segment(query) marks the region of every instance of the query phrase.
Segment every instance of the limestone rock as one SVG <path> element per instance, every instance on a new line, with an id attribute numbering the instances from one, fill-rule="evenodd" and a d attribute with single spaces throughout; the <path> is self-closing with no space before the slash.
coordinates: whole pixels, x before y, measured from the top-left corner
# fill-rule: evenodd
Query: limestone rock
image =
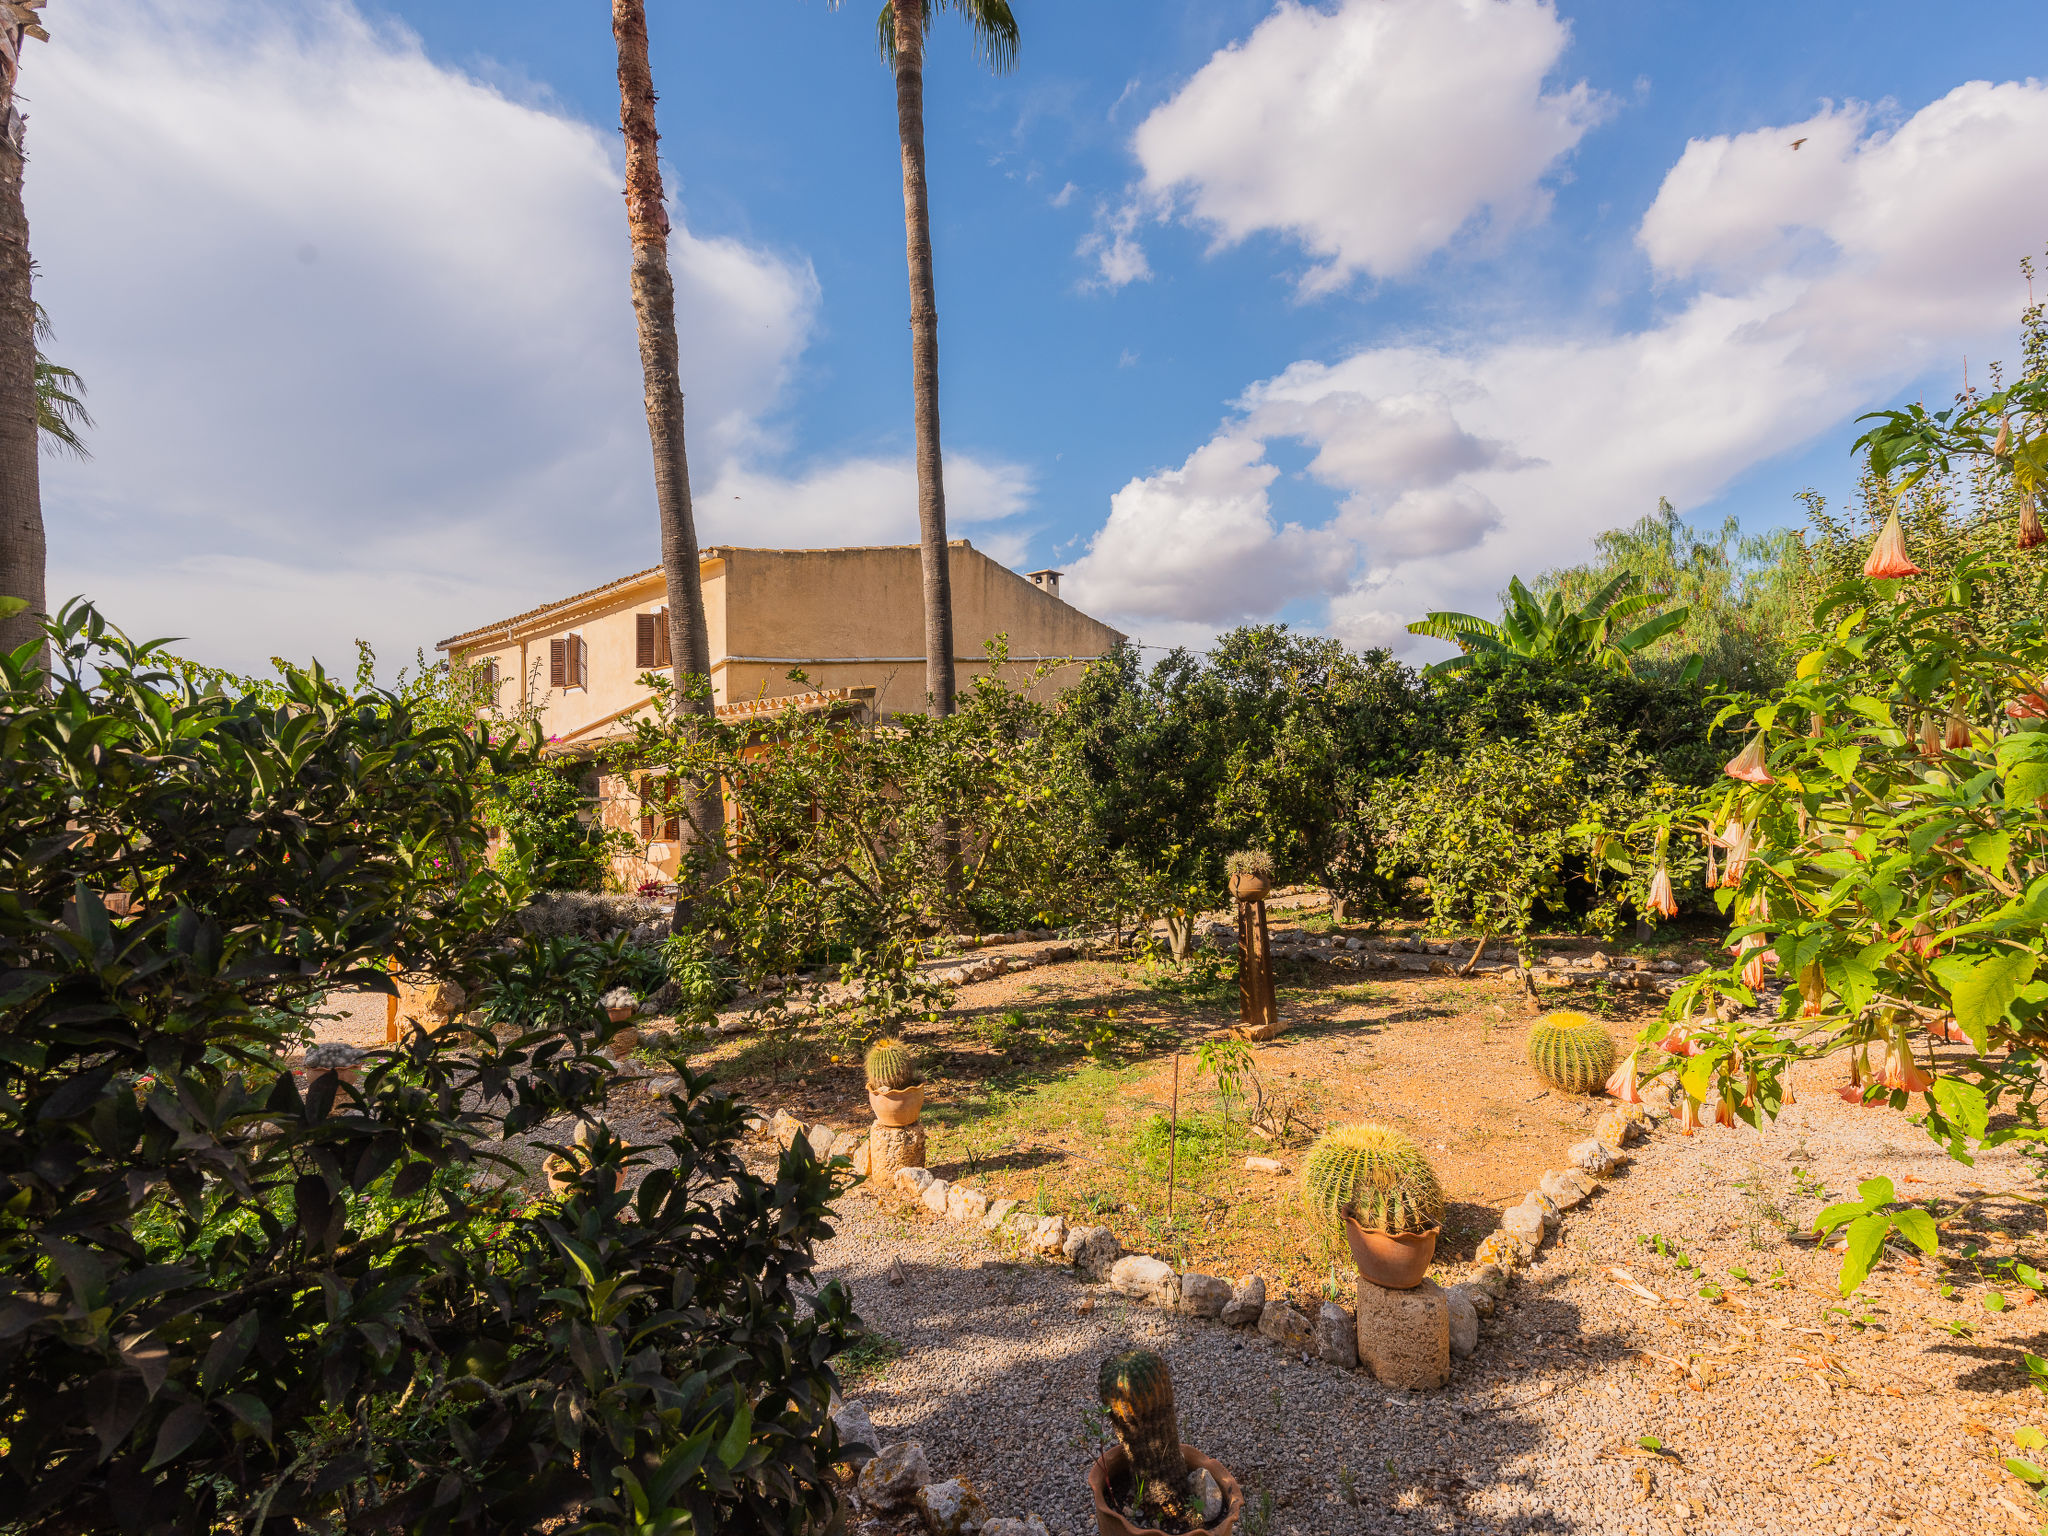
<path id="1" fill-rule="evenodd" d="M 1325 1300 L 1320 1307 L 1315 1326 L 1315 1350 L 1317 1357 L 1326 1363 L 1350 1370 L 1357 1365 L 1357 1342 L 1356 1319 L 1352 1311 L 1333 1301 Z"/>
<path id="2" fill-rule="evenodd" d="M 1475 1255 L 1476 1261 L 1482 1264 L 1498 1266 L 1501 1270 L 1510 1272 L 1525 1267 L 1534 1255 L 1534 1248 L 1523 1239 L 1502 1230 L 1489 1234 L 1480 1244 Z"/>
<path id="3" fill-rule="evenodd" d="M 1522 1205 L 1536 1207 L 1542 1212 L 1547 1229 L 1554 1230 L 1560 1225 L 1562 1212 L 1558 1204 L 1539 1189 L 1525 1194 Z"/>
<path id="4" fill-rule="evenodd" d="M 1151 1256 L 1128 1255 L 1115 1261 L 1109 1272 L 1110 1283 L 1120 1293 L 1154 1306 L 1170 1308 L 1179 1300 L 1179 1279 L 1168 1263 Z"/>
<path id="5" fill-rule="evenodd" d="M 1611 1110 L 1601 1115 L 1594 1128 L 1594 1139 L 1612 1150 L 1618 1151 L 1635 1139 L 1641 1133 L 1625 1116 Z"/>
<path id="6" fill-rule="evenodd" d="M 1505 1296 L 1509 1287 L 1509 1276 L 1499 1265 L 1481 1261 L 1463 1283 L 1476 1289 L 1483 1290 L 1497 1302 Z"/>
<path id="7" fill-rule="evenodd" d="M 779 1147 L 788 1148 L 807 1130 L 806 1124 L 784 1110 L 778 1109 L 770 1119 L 768 1128 L 770 1136 Z"/>
<path id="8" fill-rule="evenodd" d="M 468 1001 L 464 989 L 455 981 L 430 977 L 410 977 L 398 981 L 397 1012 L 400 1022 L 411 1020 L 428 1029 L 439 1027 L 464 1011 Z"/>
<path id="9" fill-rule="evenodd" d="M 1568 1159 L 1573 1166 L 1596 1176 L 1606 1175 L 1620 1169 L 1627 1160 L 1626 1154 L 1606 1146 L 1596 1139 L 1588 1139 L 1570 1147 L 1567 1152 Z"/>
<path id="10" fill-rule="evenodd" d="M 1280 1344 L 1290 1351 L 1311 1351 L 1316 1343 L 1315 1327 L 1301 1310 L 1284 1298 L 1276 1298 L 1267 1302 L 1259 1317 L 1258 1330 L 1261 1335 Z"/>
<path id="11" fill-rule="evenodd" d="M 1180 1309 L 1192 1315 L 1207 1318 L 1221 1316 L 1232 1297 L 1232 1288 L 1229 1283 L 1218 1277 L 1197 1273 L 1191 1273 L 1180 1276 Z"/>
<path id="12" fill-rule="evenodd" d="M 1122 1254 L 1121 1243 L 1110 1229 L 1104 1226 L 1089 1226 L 1071 1229 L 1063 1242 L 1062 1251 L 1067 1260 L 1088 1277 L 1099 1280 L 1105 1277 Z"/>
<path id="13" fill-rule="evenodd" d="M 1003 1198 L 991 1202 L 980 1221 L 985 1230 L 994 1231 L 1000 1229 L 1019 1203 L 1013 1198 Z"/>
<path id="14" fill-rule="evenodd" d="M 1033 1254 L 1048 1258 L 1064 1258 L 1064 1244 L 1069 1232 L 1064 1218 L 1056 1214 L 1038 1219 L 1026 1242 L 1027 1249 Z"/>
<path id="15" fill-rule="evenodd" d="M 1479 1337 L 1479 1315 L 1470 1292 L 1463 1287 L 1453 1286 L 1445 1292 L 1448 1308 L 1449 1346 L 1452 1354 L 1459 1359 L 1469 1358 L 1476 1350 Z"/>
<path id="16" fill-rule="evenodd" d="M 1476 1317 L 1483 1319 L 1492 1315 L 1496 1308 L 1497 1300 L 1493 1293 L 1481 1285 L 1466 1281 L 1446 1288 L 1447 1294 L 1454 1298 L 1462 1296 L 1473 1309 Z"/>
<path id="17" fill-rule="evenodd" d="M 872 1460 L 880 1443 L 880 1437 L 865 1406 L 858 1400 L 843 1405 L 832 1415 L 842 1450 L 851 1452 L 846 1457 L 847 1463 L 859 1467 Z"/>
<path id="18" fill-rule="evenodd" d="M 1244 1164 L 1246 1170 L 1277 1177 L 1287 1174 L 1287 1167 L 1277 1159 L 1263 1156 L 1253 1155 L 1246 1158 Z"/>
<path id="19" fill-rule="evenodd" d="M 829 1160 L 834 1154 L 840 1134 L 832 1128 L 820 1124 L 809 1127 L 804 1134 L 814 1156 L 821 1162 Z"/>
<path id="20" fill-rule="evenodd" d="M 1037 1514 L 1033 1513 L 1021 1518 L 1001 1517 L 987 1521 L 982 1527 L 982 1536 L 1050 1536 L 1048 1529 Z"/>
<path id="21" fill-rule="evenodd" d="M 922 1194 L 923 1190 L 934 1181 L 933 1176 L 922 1166 L 911 1165 L 898 1168 L 893 1175 L 894 1185 L 905 1194 L 914 1197 Z"/>
<path id="22" fill-rule="evenodd" d="M 929 1480 L 930 1470 L 925 1451 L 920 1442 L 912 1440 L 885 1446 L 861 1471 L 855 1485 L 863 1503 L 884 1510 L 898 1509 L 912 1502 L 920 1488 Z"/>
<path id="23" fill-rule="evenodd" d="M 986 1215 L 989 1203 L 986 1195 L 980 1191 L 955 1184 L 949 1188 L 945 1208 L 946 1217 L 956 1222 L 978 1222 Z"/>
<path id="24" fill-rule="evenodd" d="M 892 1178 L 899 1169 L 923 1170 L 926 1154 L 925 1130 L 920 1126 L 890 1127 L 877 1124 L 870 1128 L 868 1143 L 870 1150 L 870 1176 L 878 1182 Z"/>
<path id="25" fill-rule="evenodd" d="M 1260 1319 L 1266 1303 L 1266 1286 L 1262 1277 L 1249 1276 L 1240 1280 L 1233 1288 L 1230 1299 L 1219 1314 L 1222 1321 L 1229 1326 L 1240 1327 L 1256 1324 Z"/>
<path id="26" fill-rule="evenodd" d="M 920 1198 L 923 1204 L 934 1214 L 943 1217 L 946 1213 L 948 1199 L 953 1188 L 949 1181 L 934 1177 L 923 1189 Z"/>
<path id="27" fill-rule="evenodd" d="M 915 1499 L 921 1519 L 930 1536 L 977 1536 L 983 1529 L 987 1512 L 979 1491 L 970 1480 L 956 1477 L 941 1483 L 924 1486 L 918 1489 Z"/>
<path id="28" fill-rule="evenodd" d="M 1359 1361 L 1383 1384 L 1398 1388 L 1436 1388 L 1448 1380 L 1450 1352 L 1450 1305 L 1446 1293 L 1431 1280 L 1406 1290 L 1387 1289 L 1361 1276 L 1358 1281 L 1357 1341 Z"/>
<path id="29" fill-rule="evenodd" d="M 870 1143 L 863 1138 L 854 1148 L 851 1155 L 851 1171 L 855 1176 L 864 1178 L 868 1176 L 871 1157 Z"/>
<path id="30" fill-rule="evenodd" d="M 1501 1231 L 1527 1242 L 1532 1247 L 1540 1245 L 1544 1237 L 1546 1228 L 1544 1214 L 1540 1208 L 1524 1204 L 1513 1207 L 1503 1213 Z"/>
<path id="31" fill-rule="evenodd" d="M 1597 1186 L 1587 1175 L 1576 1169 L 1547 1171 L 1539 1181 L 1539 1189 L 1561 1210 L 1574 1208 L 1583 1203 Z"/>
<path id="32" fill-rule="evenodd" d="M 1198 1509 L 1203 1525 L 1213 1525 L 1223 1514 L 1226 1502 L 1225 1496 L 1217 1480 L 1207 1467 L 1198 1467 L 1188 1476 L 1188 1493 L 1190 1502 Z"/>

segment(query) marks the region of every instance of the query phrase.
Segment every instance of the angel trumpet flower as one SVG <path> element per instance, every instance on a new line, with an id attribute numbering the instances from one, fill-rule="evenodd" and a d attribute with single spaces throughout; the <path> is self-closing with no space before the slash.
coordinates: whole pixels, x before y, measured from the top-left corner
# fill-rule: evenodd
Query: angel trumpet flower
<path id="1" fill-rule="evenodd" d="M 1689 1057 L 1698 1053 L 1699 1048 L 1692 1037 L 1692 1026 L 1688 1023 L 1681 1023 L 1673 1028 L 1660 1043 L 1661 1049 L 1671 1055 Z"/>
<path id="2" fill-rule="evenodd" d="M 1951 1016 L 1944 1016 L 1926 1024 L 1927 1032 L 1933 1039 L 1946 1043 L 1966 1043 L 1969 1037 Z"/>
<path id="3" fill-rule="evenodd" d="M 1826 988 L 1824 974 L 1818 962 L 1813 962 L 1801 970 L 1799 978 L 1799 989 L 1803 999 L 1803 1004 L 1800 1015 L 1801 1019 L 1817 1017 L 1822 1013 Z"/>
<path id="4" fill-rule="evenodd" d="M 2048 717 L 2048 697 L 2037 686 L 2029 688 L 2007 704 L 2004 710 L 2008 716 L 2015 719 L 2024 719 Z"/>
<path id="5" fill-rule="evenodd" d="M 1864 577 L 1875 579 L 1886 579 L 1923 575 L 1923 571 L 1912 562 L 1907 551 L 1902 527 L 1895 508 L 1871 548 L 1863 568 Z"/>
<path id="6" fill-rule="evenodd" d="M 1608 1078 L 1604 1086 L 1604 1092 L 1622 1102 L 1629 1104 L 1640 1104 L 1642 1100 L 1638 1079 L 1637 1052 L 1632 1048 L 1622 1062 Z"/>
<path id="7" fill-rule="evenodd" d="M 1762 987 L 1767 977 L 1769 967 L 1775 964 L 1777 958 L 1774 949 L 1765 946 L 1767 941 L 1756 935 L 1750 935 L 1745 940 L 1741 952 L 1756 951 L 1744 965 L 1741 975 L 1742 983 L 1753 991 Z"/>
<path id="8" fill-rule="evenodd" d="M 1710 891 L 1716 889 L 1719 883 L 1719 878 L 1713 849 L 1710 843 L 1705 852 L 1704 873 L 1704 887 Z"/>
<path id="9" fill-rule="evenodd" d="M 1933 1085 L 1933 1076 L 1919 1067 L 1905 1034 L 1903 1026 L 1895 1023 L 1883 1065 L 1883 1082 L 1888 1089 L 1924 1093 Z"/>
<path id="10" fill-rule="evenodd" d="M 1864 1103 L 1864 1059 L 1861 1049 L 1851 1058 L 1851 1073 L 1850 1080 L 1836 1089 L 1838 1096 L 1846 1102 L 1860 1104 Z"/>
<path id="11" fill-rule="evenodd" d="M 2002 417 L 1992 450 L 1993 457 L 2003 457 L 2007 456 L 2011 438 L 2009 420 Z"/>
<path id="12" fill-rule="evenodd" d="M 2032 549 L 2048 539 L 2048 533 L 2044 531 L 2035 501 L 2029 500 L 2022 503 L 2018 519 L 2017 547 L 2021 550 Z"/>
<path id="13" fill-rule="evenodd" d="M 1701 1102 L 1688 1094 L 1682 1094 L 1678 1129 L 1682 1135 L 1691 1136 L 1699 1128 Z"/>
<path id="14" fill-rule="evenodd" d="M 1745 824 L 1738 820 L 1731 820 L 1724 829 L 1721 839 L 1726 850 L 1721 883 L 1724 888 L 1739 885 L 1752 849 L 1751 834 Z"/>
<path id="15" fill-rule="evenodd" d="M 1932 759 L 1939 756 L 1942 746 L 1942 731 L 1931 712 L 1922 718 L 1919 745 L 1920 754 L 1925 758 Z"/>
<path id="16" fill-rule="evenodd" d="M 1665 919 L 1675 917 L 1679 910 L 1668 871 L 1664 864 L 1660 863 L 1653 876 L 1648 895 L 1647 908 Z"/>
<path id="17" fill-rule="evenodd" d="M 1724 766 L 1724 773 L 1731 778 L 1760 785 L 1774 782 L 1767 769 L 1763 738 L 1760 733 L 1748 741 L 1739 753 Z"/>
<path id="18" fill-rule="evenodd" d="M 1717 1101 L 1714 1122 L 1717 1127 L 1732 1128 L 1737 1124 L 1737 1117 L 1728 1098 L 1724 1095 Z"/>
<path id="19" fill-rule="evenodd" d="M 1969 725 L 1959 701 L 1952 703 L 1947 719 L 1943 745 L 1948 751 L 1958 751 L 1968 748 L 1971 740 Z"/>

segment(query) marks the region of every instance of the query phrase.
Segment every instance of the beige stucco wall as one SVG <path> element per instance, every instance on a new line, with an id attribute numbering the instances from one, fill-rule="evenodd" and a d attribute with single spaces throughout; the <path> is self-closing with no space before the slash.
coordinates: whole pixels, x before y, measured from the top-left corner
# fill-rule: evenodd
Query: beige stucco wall
<path id="1" fill-rule="evenodd" d="M 882 714 L 918 712 L 925 708 L 921 568 L 916 545 L 820 550 L 706 549 L 702 566 L 716 701 L 722 703 L 820 688 L 871 686 L 878 690 L 875 708 Z M 646 697 L 635 661 L 635 615 L 664 606 L 664 586 L 657 570 L 442 646 L 474 663 L 497 658 L 504 704 L 516 703 L 522 686 L 543 711 L 545 733 L 558 739 L 576 738 Z M 1049 692 L 1073 682 L 1084 662 L 1114 647 L 1118 634 L 959 540 L 951 547 L 956 673 L 961 686 L 984 672 L 984 643 L 1006 633 L 1013 659 L 1007 680 L 1023 685 L 1043 657 L 1082 658 L 1059 667 L 1035 692 Z M 587 687 L 548 688 L 549 640 L 579 632 L 587 647 Z M 807 686 L 786 677 L 799 664 L 811 680 Z"/>

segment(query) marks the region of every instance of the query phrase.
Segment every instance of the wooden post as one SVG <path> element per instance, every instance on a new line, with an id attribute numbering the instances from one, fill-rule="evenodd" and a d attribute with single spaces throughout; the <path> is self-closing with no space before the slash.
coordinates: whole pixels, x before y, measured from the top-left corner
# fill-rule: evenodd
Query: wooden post
<path id="1" fill-rule="evenodd" d="M 1177 1049 L 1172 1058 L 1172 1093 L 1169 1138 L 1169 1183 L 1166 1212 L 1170 1227 L 1172 1220 L 1177 1164 L 1178 1056 Z"/>
<path id="2" fill-rule="evenodd" d="M 1250 1039 L 1268 1039 L 1280 1032 L 1270 953 L 1270 940 L 1263 897 L 1251 897 L 1238 900 L 1240 979 L 1241 1032 Z"/>

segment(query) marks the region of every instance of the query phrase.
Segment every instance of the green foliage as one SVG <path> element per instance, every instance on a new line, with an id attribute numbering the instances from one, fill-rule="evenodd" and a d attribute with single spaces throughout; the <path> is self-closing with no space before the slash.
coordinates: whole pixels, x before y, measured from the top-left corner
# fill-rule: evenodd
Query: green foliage
<path id="1" fill-rule="evenodd" d="M 1842 1296 L 1848 1297 L 1866 1278 L 1887 1237 L 1895 1233 L 1931 1256 L 1937 1251 L 1938 1240 L 1934 1219 L 1924 1210 L 1914 1205 L 1898 1205 L 1893 1183 L 1887 1178 L 1877 1177 L 1858 1184 L 1858 1201 L 1837 1203 L 1822 1210 L 1816 1218 L 1815 1233 L 1824 1238 L 1846 1225 L 1846 1252 L 1839 1282 Z"/>
<path id="2" fill-rule="evenodd" d="M 1136 1502 L 1172 1510 L 1184 1503 L 1186 1476 L 1169 1365 L 1161 1355 L 1147 1349 L 1132 1349 L 1104 1358 L 1098 1373 L 1098 1398 L 1128 1458 L 1136 1487 L 1144 1491 Z"/>
<path id="3" fill-rule="evenodd" d="M 495 780 L 483 807 L 485 826 L 504 836 L 498 857 L 509 878 L 531 889 L 555 888 L 595 891 L 604 885 L 611 849 L 618 835 L 593 831 L 581 818 L 587 804 L 579 784 L 581 767 L 549 762 Z"/>
<path id="4" fill-rule="evenodd" d="M 1234 851 L 1225 857 L 1225 873 L 1228 878 L 1247 876 L 1271 881 L 1275 873 L 1275 865 L 1271 854 L 1265 850 L 1256 848 Z"/>
<path id="5" fill-rule="evenodd" d="M 1572 911 L 1567 878 L 1576 880 L 1579 901 L 1595 925 L 1610 932 L 1620 920 L 1620 896 L 1598 886 L 1598 870 L 1588 868 L 1573 830 L 1589 823 L 1624 824 L 1678 793 L 1628 736 L 1576 713 L 1552 716 L 1532 711 L 1532 736 L 1519 740 L 1468 734 L 1456 751 L 1424 754 L 1410 775 L 1376 784 L 1357 812 L 1359 836 L 1376 844 L 1381 862 L 1423 870 L 1434 921 L 1441 930 L 1470 924 L 1482 933 L 1512 935 L 1519 946 L 1542 914 Z"/>
<path id="6" fill-rule="evenodd" d="M 1587 1094 L 1599 1090 L 1615 1065 L 1615 1046 L 1604 1025 L 1587 1015 L 1566 1010 L 1545 1015 L 1533 1024 L 1527 1038 L 1527 1058 L 1532 1068 L 1545 1083 L 1566 1093 Z"/>
<path id="7" fill-rule="evenodd" d="M 733 998 L 736 988 L 731 965 L 715 954 L 702 934 L 692 928 L 667 935 L 660 947 L 660 959 L 674 998 L 674 1014 L 680 1024 L 709 1025 L 720 1009 Z"/>
<path id="8" fill-rule="evenodd" d="M 917 1080 L 914 1056 L 908 1047 L 896 1039 L 884 1038 L 875 1042 L 866 1053 L 864 1066 L 867 1080 L 871 1086 L 894 1090 L 911 1087 Z"/>
<path id="9" fill-rule="evenodd" d="M 1475 655 L 1512 657 L 1549 666 L 1591 666 L 1628 671 L 1638 655 L 1685 624 L 1688 614 L 1684 607 L 1670 608 L 1625 629 L 1621 627 L 1667 601 L 1664 593 L 1643 590 L 1637 573 L 1623 568 L 1609 577 L 1572 608 L 1560 587 L 1541 600 L 1516 577 L 1511 579 L 1498 623 L 1471 615 L 1446 611 L 1434 612 L 1407 626 L 1410 633 L 1457 643 L 1461 655 L 1432 665 L 1431 674 L 1454 673 L 1470 666 Z M 1686 665 L 1687 680 L 1698 670 L 1696 658 Z"/>
<path id="10" fill-rule="evenodd" d="M 1782 529 L 1745 536 L 1732 516 L 1710 535 L 1683 522 L 1669 502 L 1661 499 L 1656 510 L 1629 527 L 1596 534 L 1594 559 L 1587 564 L 1548 571 L 1533 584 L 1537 596 L 1559 595 L 1566 609 L 1583 609 L 1594 594 L 1620 576 L 1629 576 L 1640 591 L 1657 594 L 1685 611 L 1684 623 L 1638 649 L 1631 659 L 1631 670 L 1681 679 L 1692 656 L 1700 657 L 1700 677 L 1722 688 L 1764 689 L 1782 680 L 1789 665 L 1787 648 L 1803 623 L 1806 609 L 1799 579 L 1805 561 L 1796 532 Z"/>
<path id="11" fill-rule="evenodd" d="M 339 989 L 390 987 L 386 968 L 456 978 L 496 1015 L 505 978 L 491 966 L 518 892 L 484 859 L 479 786 L 532 767 L 533 746 L 418 720 L 393 693 L 346 690 L 316 671 L 286 671 L 281 702 L 178 684 L 153 654 L 73 604 L 47 630 L 55 676 L 34 671 L 34 644 L 0 658 L 0 1418 L 0 1492 L 14 1530 L 505 1532 L 581 1518 L 583 1531 L 822 1531 L 835 1519 L 829 1361 L 853 1322 L 837 1285 L 807 1299 L 834 1178 L 798 1149 L 767 1182 L 741 1161 L 744 1109 L 690 1075 L 670 1100 L 661 1149 L 589 1133 L 565 1198 L 527 1205 L 506 1187 L 508 1140 L 561 1113 L 591 1121 L 610 1083 L 602 1023 L 578 1016 L 589 982 L 563 976 L 565 1025 L 497 1039 L 453 1026 L 367 1055 L 359 1082 L 296 1078 L 279 1063 L 285 1024 L 308 999 Z M 570 957 L 538 945 L 523 971 L 528 1021 L 549 1016 L 547 966 Z M 618 1173 L 645 1168 L 638 1187 L 614 1191 Z"/>
<path id="12" fill-rule="evenodd" d="M 1441 1223 L 1443 1196 L 1432 1166 L 1413 1139 L 1391 1128 L 1374 1124 L 1349 1124 L 1336 1127 L 1315 1140 L 1304 1161 L 1301 1190 L 1305 1206 L 1329 1232 L 1340 1235 L 1347 1215 L 1367 1229 L 1397 1234 L 1428 1231 Z"/>

